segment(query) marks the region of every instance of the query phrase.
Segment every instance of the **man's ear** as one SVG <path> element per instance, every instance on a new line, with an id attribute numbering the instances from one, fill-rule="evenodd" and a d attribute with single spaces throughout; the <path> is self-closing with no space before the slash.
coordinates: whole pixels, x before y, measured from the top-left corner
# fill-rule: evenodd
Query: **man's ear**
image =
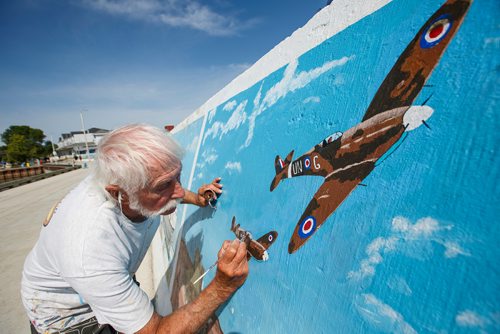
<path id="1" fill-rule="evenodd" d="M 111 184 L 106 186 L 105 185 L 105 190 L 110 194 L 113 199 L 118 200 L 119 193 L 124 191 L 117 185 Z"/>

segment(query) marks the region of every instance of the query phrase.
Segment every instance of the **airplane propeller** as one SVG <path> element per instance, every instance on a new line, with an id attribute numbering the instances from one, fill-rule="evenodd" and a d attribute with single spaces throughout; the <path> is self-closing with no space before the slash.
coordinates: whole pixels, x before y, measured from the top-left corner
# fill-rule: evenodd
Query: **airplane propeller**
<path id="1" fill-rule="evenodd" d="M 430 126 L 424 121 L 426 120 L 422 120 L 423 125 L 426 127 L 430 130 L 432 130 Z"/>
<path id="2" fill-rule="evenodd" d="M 426 104 L 430 99 L 433 95 L 433 93 L 431 93 L 429 97 L 423 102 L 422 106 L 425 106 Z"/>

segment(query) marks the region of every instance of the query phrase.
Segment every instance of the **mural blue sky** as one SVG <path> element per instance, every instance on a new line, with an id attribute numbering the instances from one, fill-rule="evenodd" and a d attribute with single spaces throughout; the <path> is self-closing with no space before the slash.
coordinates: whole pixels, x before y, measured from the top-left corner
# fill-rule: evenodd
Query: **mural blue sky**
<path id="1" fill-rule="evenodd" d="M 22 0 L 0 3 L 0 41 L 2 48 L 0 55 L 0 132 L 12 124 L 24 124 L 39 128 L 56 138 L 63 132 L 80 129 L 79 112 L 84 110 L 87 127 L 114 128 L 122 124 L 133 122 L 148 122 L 159 126 L 178 123 L 292 32 L 306 23 L 328 1 L 324 0 L 302 1 L 297 0 L 266 2 L 261 1 L 195 0 L 128 0 L 120 1 L 102 0 L 42 1 Z"/>

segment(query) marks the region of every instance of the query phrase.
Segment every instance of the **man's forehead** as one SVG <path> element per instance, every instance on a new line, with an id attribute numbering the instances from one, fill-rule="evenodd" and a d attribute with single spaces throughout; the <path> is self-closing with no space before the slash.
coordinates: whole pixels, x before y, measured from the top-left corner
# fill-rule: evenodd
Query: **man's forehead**
<path id="1" fill-rule="evenodd" d="M 182 169 L 182 165 L 180 163 L 179 165 L 172 169 L 166 170 L 163 168 L 151 168 L 152 170 L 150 183 L 153 187 L 154 186 L 162 182 L 167 182 L 173 180 L 178 179 L 181 173 Z"/>

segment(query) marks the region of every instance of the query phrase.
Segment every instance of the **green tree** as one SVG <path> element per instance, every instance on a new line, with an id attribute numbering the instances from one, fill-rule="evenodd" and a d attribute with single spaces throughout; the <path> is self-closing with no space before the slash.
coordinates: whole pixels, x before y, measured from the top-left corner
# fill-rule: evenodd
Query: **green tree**
<path id="1" fill-rule="evenodd" d="M 7 160 L 11 162 L 21 162 L 26 161 L 35 156 L 37 152 L 37 147 L 35 146 L 27 139 L 23 135 L 17 134 L 13 134 L 10 138 L 6 153 L 7 153 Z"/>
<path id="2" fill-rule="evenodd" d="M 7 146 L 0 146 L 0 161 L 5 161 L 7 158 L 6 154 Z"/>
<path id="3" fill-rule="evenodd" d="M 13 162 L 21 162 L 26 161 L 32 158 L 41 158 L 51 154 L 52 152 L 52 147 L 50 142 L 44 142 L 45 135 L 42 130 L 23 125 L 23 126 L 12 125 L 1 134 L 2 141 L 6 144 L 5 151 L 5 155 L 8 161 Z"/>
<path id="4" fill-rule="evenodd" d="M 31 126 L 21 125 L 23 126 L 12 125 L 2 133 L 1 137 L 3 142 L 7 145 L 10 143 L 12 135 L 16 134 L 24 136 L 27 140 L 32 142 L 33 144 L 37 143 L 41 145 L 45 137 L 45 136 L 42 130 L 29 127 Z"/>

